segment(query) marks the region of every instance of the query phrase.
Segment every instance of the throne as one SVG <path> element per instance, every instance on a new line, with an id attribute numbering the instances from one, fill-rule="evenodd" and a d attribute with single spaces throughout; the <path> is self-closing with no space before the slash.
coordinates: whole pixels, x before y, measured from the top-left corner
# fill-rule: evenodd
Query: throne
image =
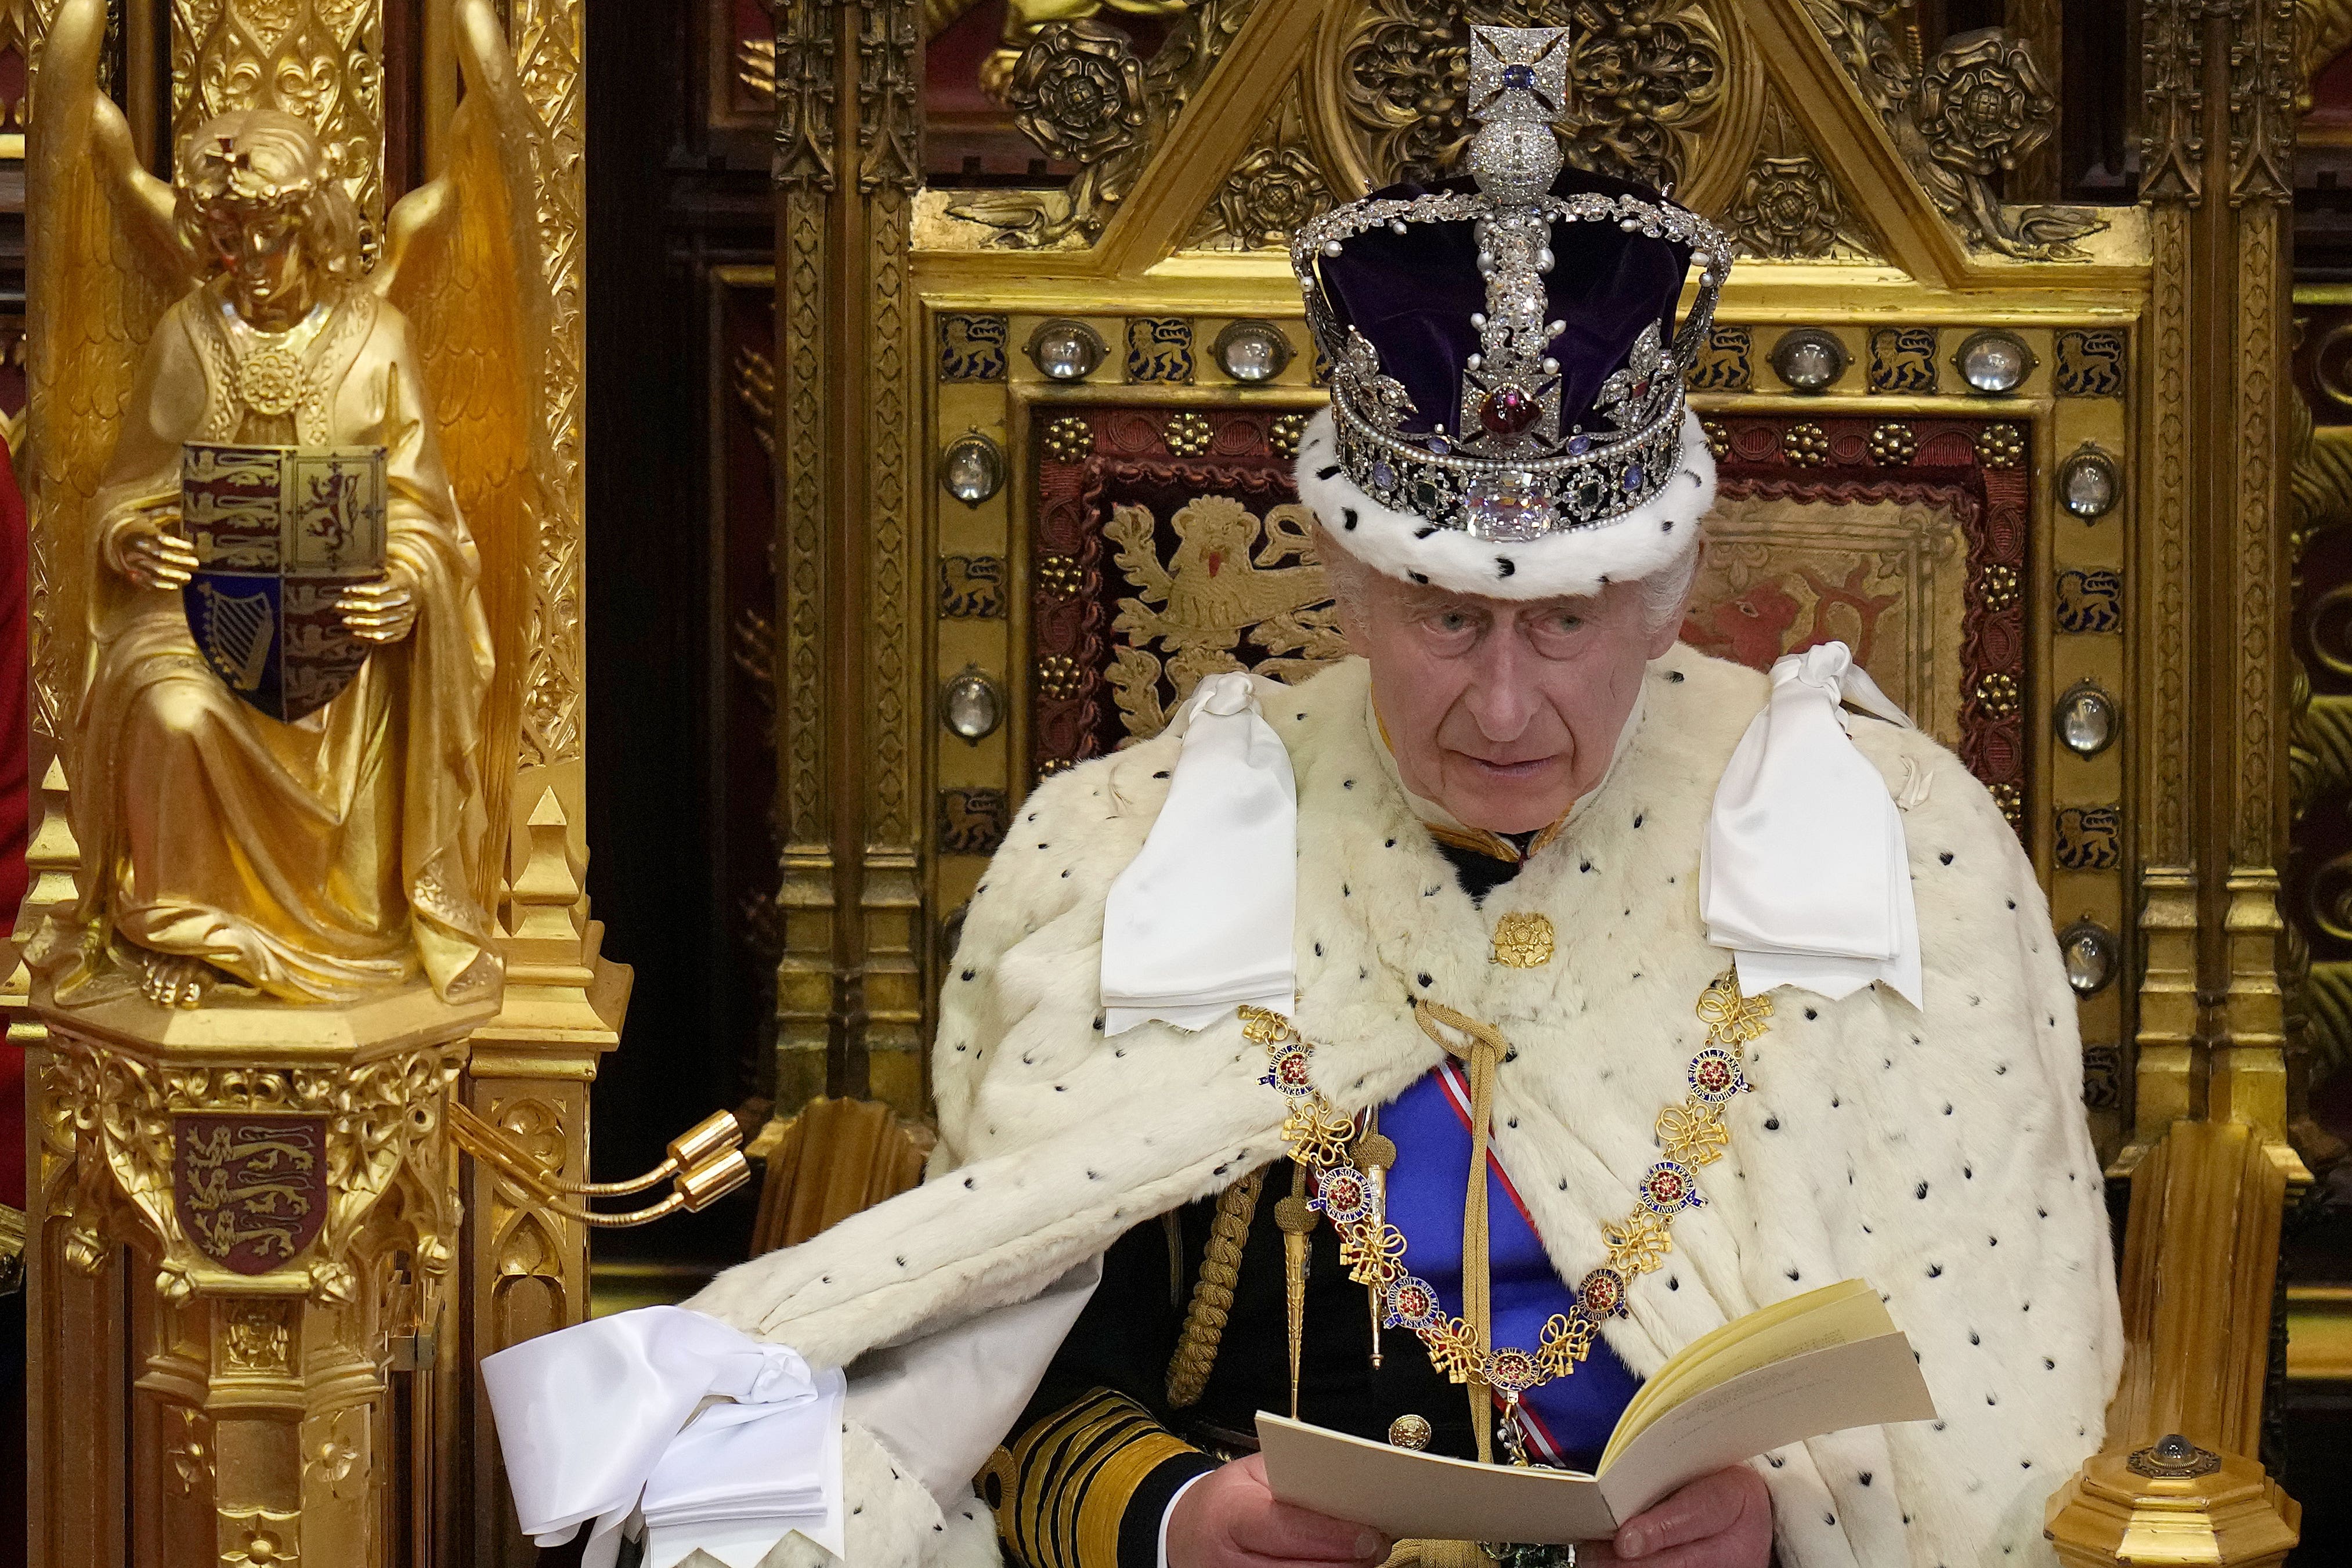
<path id="1" fill-rule="evenodd" d="M 2112 1179 L 2131 1356 L 2102 1453 L 2052 1500 L 2051 1532 L 2068 1563 L 2149 1562 L 2192 1535 L 2210 1562 L 2280 1561 L 2301 1512 L 2260 1465 L 2282 1213 L 2311 1179 L 2293 1140 L 2285 993 L 2297 960 L 2276 902 L 2286 826 L 2288 475 L 2294 430 L 2284 244 L 2298 60 L 2291 12 L 2266 10 L 2233 31 L 2195 7 L 2148 6 L 2137 199 L 2062 201 L 2055 20 L 1924 41 L 1909 8 L 1829 0 L 1622 5 L 1297 4 L 1003 7 L 935 1 L 923 11 L 929 66 L 859 105 L 828 97 L 814 67 L 833 45 L 815 7 L 783 6 L 775 55 L 781 131 L 774 424 L 780 548 L 826 570 L 782 578 L 778 756 L 786 849 L 774 1078 L 781 1104 L 824 1084 L 921 1114 L 927 1018 L 965 905 L 1026 790 L 1053 772 L 1154 733 L 1202 673 L 1242 667 L 1294 679 L 1342 650 L 1287 469 L 1325 378 L 1288 275 L 1286 236 L 1339 195 L 1446 167 L 1466 130 L 1456 103 L 1468 22 L 1559 23 L 1577 30 L 1571 158 L 1672 188 L 1735 233 L 1742 250 L 1691 388 L 1723 479 L 1685 641 L 1752 665 L 1833 637 L 1992 790 L 2045 883 L 2081 1015 L 2085 1114 Z M 827 260 L 848 268 L 855 365 L 814 330 Z M 790 628 L 866 617 L 847 667 Z M 822 731 L 814 692 L 864 697 L 849 742 Z M 837 405 L 791 393 L 845 373 L 862 395 Z M 855 472 L 824 461 L 828 440 L 867 455 Z M 853 518 L 866 543 L 824 553 Z M 2233 93 L 2200 84 L 2226 58 Z M 856 190 L 835 163 L 862 149 Z"/>

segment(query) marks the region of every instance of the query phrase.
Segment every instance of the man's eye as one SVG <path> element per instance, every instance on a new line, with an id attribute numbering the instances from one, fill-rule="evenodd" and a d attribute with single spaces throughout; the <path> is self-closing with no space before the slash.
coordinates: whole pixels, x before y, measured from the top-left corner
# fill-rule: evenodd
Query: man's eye
<path id="1" fill-rule="evenodd" d="M 1428 623 L 1433 629 L 1443 635 L 1455 635 L 1470 629 L 1474 624 L 1470 616 L 1463 613 L 1448 611 L 1439 613 L 1432 616 Z"/>

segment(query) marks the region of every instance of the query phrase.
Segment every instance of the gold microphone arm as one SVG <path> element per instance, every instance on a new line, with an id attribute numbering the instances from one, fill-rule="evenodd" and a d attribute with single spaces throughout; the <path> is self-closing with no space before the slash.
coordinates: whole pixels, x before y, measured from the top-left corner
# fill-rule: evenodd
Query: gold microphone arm
<path id="1" fill-rule="evenodd" d="M 454 1102 L 447 1108 L 447 1128 L 459 1147 L 521 1192 L 533 1206 L 596 1228 L 623 1228 L 646 1224 L 677 1212 L 698 1212 L 749 1181 L 750 1164 L 740 1150 L 742 1129 L 731 1112 L 714 1113 L 668 1143 L 666 1158 L 647 1173 L 626 1182 L 601 1184 L 567 1182 L 547 1170 L 504 1131 L 463 1104 Z M 658 1203 L 620 1214 L 603 1213 L 569 1200 L 643 1193 L 667 1179 L 674 1189 Z"/>

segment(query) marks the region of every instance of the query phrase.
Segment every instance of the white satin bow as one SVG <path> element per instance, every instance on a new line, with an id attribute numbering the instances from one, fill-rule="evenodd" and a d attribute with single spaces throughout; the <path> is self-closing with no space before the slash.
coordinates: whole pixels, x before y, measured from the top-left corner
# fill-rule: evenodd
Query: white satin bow
<path id="1" fill-rule="evenodd" d="M 1919 1007 L 1923 982 L 1916 914 L 1901 815 L 1878 771 L 1853 744 L 1840 710 L 1841 700 L 1906 729 L 1913 723 L 1855 664 L 1846 645 L 1832 641 L 1781 658 L 1771 668 L 1771 694 L 1735 750 L 1717 786 L 1702 857 L 1700 909 L 1710 942 L 1734 951 L 1742 989 L 1754 995 L 1781 985 L 1799 986 L 1836 1001 L 1877 980 Z"/>
<path id="2" fill-rule="evenodd" d="M 544 1547 L 569 1542 L 582 1522 L 593 1521 L 583 1568 L 612 1568 L 625 1525 L 642 1505 L 649 1532 L 646 1568 L 663 1568 L 698 1546 L 732 1568 L 751 1568 L 796 1528 L 838 1557 L 844 1555 L 841 1468 L 842 1373 L 814 1371 L 792 1349 L 760 1342 L 702 1313 L 662 1306 L 625 1313 L 541 1336 L 485 1358 L 481 1364 L 522 1530 Z M 706 1398 L 737 1401 L 695 1415 Z"/>
<path id="3" fill-rule="evenodd" d="M 1231 671 L 1204 677 L 1168 727 L 1184 740 L 1164 805 L 1138 856 L 1113 882 L 1105 907 L 1100 979 L 1106 1034 L 1116 1035 L 1155 1017 L 1189 1030 L 1205 1027 L 1244 1003 L 1290 1015 L 1296 1001 L 1295 940 L 1297 816 L 1295 781 L 1287 751 L 1264 720 L 1249 675 Z"/>

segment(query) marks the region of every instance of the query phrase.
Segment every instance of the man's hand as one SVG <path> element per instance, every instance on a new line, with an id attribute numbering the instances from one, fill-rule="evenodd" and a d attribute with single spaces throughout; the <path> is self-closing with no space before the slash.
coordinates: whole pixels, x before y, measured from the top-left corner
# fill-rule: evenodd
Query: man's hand
<path id="1" fill-rule="evenodd" d="M 395 570 L 380 582 L 359 584 L 344 591 L 337 604 L 345 625 L 354 637 L 372 643 L 391 645 L 409 636 L 418 614 L 415 595 L 404 575 Z"/>
<path id="2" fill-rule="evenodd" d="M 1289 1563 L 1377 1565 L 1387 1557 L 1391 1542 L 1376 1531 L 1276 1501 L 1266 1483 L 1262 1458 L 1253 1456 L 1227 1464 L 1188 1487 L 1170 1516 L 1167 1533 L 1168 1568 L 1268 1568 Z"/>
<path id="3" fill-rule="evenodd" d="M 120 547 L 123 574 L 135 585 L 143 589 L 180 589 L 191 582 L 198 562 L 194 545 L 177 531 L 179 521 L 175 500 L 142 510 Z"/>
<path id="4" fill-rule="evenodd" d="M 1589 1543 L 1579 1548 L 1580 1568 L 1620 1563 L 1641 1563 L 1650 1568 L 1767 1568 L 1771 1557 L 1772 1513 L 1769 1491 L 1755 1469 L 1738 1465 L 1695 1480 L 1622 1526 L 1612 1541 Z"/>

